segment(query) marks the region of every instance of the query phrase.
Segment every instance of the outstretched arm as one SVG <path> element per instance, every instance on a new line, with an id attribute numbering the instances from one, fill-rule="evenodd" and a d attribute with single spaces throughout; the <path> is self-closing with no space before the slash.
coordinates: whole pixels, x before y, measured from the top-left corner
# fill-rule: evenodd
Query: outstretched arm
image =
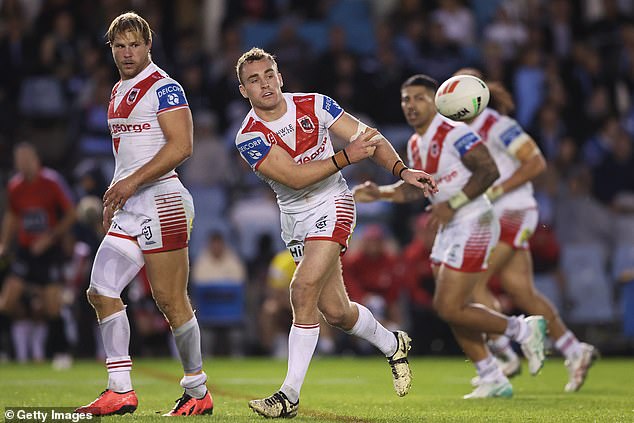
<path id="1" fill-rule="evenodd" d="M 382 167 L 407 183 L 423 191 L 425 196 L 437 192 L 437 187 L 435 182 L 429 174 L 420 170 L 410 169 L 404 164 L 402 160 L 389 141 L 381 134 L 377 132 L 376 137 L 377 142 L 375 149 L 372 153 L 373 160 Z M 352 139 L 359 133 L 363 132 L 367 126 L 348 113 L 345 113 L 328 129 L 342 139 Z"/>
<path id="2" fill-rule="evenodd" d="M 337 172 L 347 165 L 358 162 L 371 156 L 374 146 L 380 141 L 375 137 L 378 133 L 375 129 L 370 129 L 359 135 L 349 144 L 345 148 L 329 158 L 321 160 L 315 160 L 301 164 L 296 163 L 288 153 L 277 145 L 272 145 L 270 150 L 257 169 L 265 176 L 294 189 L 301 189 L 320 181 Z"/>

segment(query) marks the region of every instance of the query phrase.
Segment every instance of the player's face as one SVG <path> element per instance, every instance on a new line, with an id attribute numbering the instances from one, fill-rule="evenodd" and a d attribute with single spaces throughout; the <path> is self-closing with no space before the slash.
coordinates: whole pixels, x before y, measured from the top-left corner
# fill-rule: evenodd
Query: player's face
<path id="1" fill-rule="evenodd" d="M 40 167 L 39 162 L 38 156 L 32 149 L 28 148 L 17 148 L 14 153 L 14 159 L 16 170 L 20 173 L 24 175 L 28 179 L 30 179 L 36 175 Z"/>
<path id="2" fill-rule="evenodd" d="M 283 100 L 281 88 L 283 85 L 283 80 L 274 63 L 268 59 L 262 59 L 262 60 L 244 63 L 241 72 L 241 78 L 243 82 L 240 86 L 240 91 L 244 98 L 248 98 L 255 109 L 269 110 L 273 110 L 279 106 Z"/>
<path id="3" fill-rule="evenodd" d="M 149 64 L 150 60 L 149 52 L 151 47 L 151 43 L 146 44 L 137 32 L 127 31 L 122 33 L 118 33 L 115 37 L 111 47 L 114 60 L 121 76 L 122 80 L 132 79 L 136 76 Z"/>
<path id="4" fill-rule="evenodd" d="M 431 89 L 420 86 L 409 86 L 401 89 L 401 105 L 403 112 L 408 124 L 417 130 L 426 127 L 432 120 L 436 113 L 436 108 L 434 102 L 434 95 Z"/>

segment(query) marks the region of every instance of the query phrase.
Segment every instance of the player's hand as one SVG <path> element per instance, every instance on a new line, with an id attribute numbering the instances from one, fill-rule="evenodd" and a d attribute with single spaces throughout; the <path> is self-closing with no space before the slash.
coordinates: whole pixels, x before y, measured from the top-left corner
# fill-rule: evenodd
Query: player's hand
<path id="1" fill-rule="evenodd" d="M 35 256 L 39 256 L 51 247 L 53 243 L 53 236 L 49 233 L 45 233 L 34 240 L 34 241 L 30 248 L 31 253 Z"/>
<path id="2" fill-rule="evenodd" d="M 104 233 L 107 233 L 112 223 L 112 219 L 114 214 L 114 210 L 112 208 L 108 207 L 104 207 L 103 209 L 102 216 L 102 226 L 104 230 Z"/>
<path id="3" fill-rule="evenodd" d="M 350 163 L 355 163 L 365 159 L 373 155 L 377 145 L 381 142 L 381 137 L 375 137 L 380 133 L 375 128 L 368 128 L 348 144 L 344 149 L 349 159 Z"/>
<path id="4" fill-rule="evenodd" d="M 453 217 L 455 213 L 455 210 L 451 209 L 448 202 L 441 202 L 439 203 L 433 204 L 427 207 L 426 210 L 431 212 L 431 215 L 429 224 L 436 228 L 440 225 L 447 224 Z"/>
<path id="5" fill-rule="evenodd" d="M 103 198 L 103 204 L 105 209 L 110 208 L 114 211 L 123 207 L 129 197 L 131 197 L 138 189 L 139 185 L 133 175 L 131 175 L 118 181 L 107 190 Z"/>
<path id="6" fill-rule="evenodd" d="M 402 172 L 401 177 L 405 182 L 418 188 L 422 189 L 425 197 L 429 197 L 429 196 L 438 192 L 438 188 L 436 182 L 431 175 L 423 171 L 415 169 L 407 168 Z"/>
<path id="7" fill-rule="evenodd" d="M 360 202 L 371 202 L 376 201 L 380 199 L 381 193 L 377 184 L 371 181 L 367 181 L 362 184 L 355 186 L 352 191 L 355 201 Z"/>

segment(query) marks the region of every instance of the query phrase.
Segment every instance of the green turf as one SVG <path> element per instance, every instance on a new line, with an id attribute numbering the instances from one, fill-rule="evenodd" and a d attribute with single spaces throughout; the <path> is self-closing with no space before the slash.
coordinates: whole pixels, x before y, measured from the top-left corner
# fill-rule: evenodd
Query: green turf
<path id="1" fill-rule="evenodd" d="M 580 392 L 566 395 L 563 390 L 567 375 L 561 359 L 549 359 L 540 376 L 529 376 L 524 362 L 524 373 L 513 380 L 514 399 L 461 400 L 462 395 L 470 391 L 469 380 L 474 374 L 472 366 L 459 358 L 421 358 L 412 360 L 414 379 L 412 391 L 405 398 L 399 398 L 393 393 L 389 368 L 380 357 L 367 358 L 316 358 L 311 365 L 302 393 L 300 410 L 295 422 L 526 422 L 634 422 L 634 359 L 601 359 L 592 369 L 586 384 Z M 31 365 L 0 364 L 0 395 L 4 406 L 76 406 L 90 401 L 103 389 L 106 377 L 103 364 L 91 361 L 77 362 L 69 371 L 53 371 L 49 364 Z M 205 365 L 215 403 L 214 416 L 197 418 L 220 422 L 265 421 L 250 411 L 246 404 L 249 399 L 266 396 L 279 387 L 286 370 L 286 362 L 263 359 L 207 359 Z M 138 359 L 134 361 L 133 378 L 140 403 L 135 415 L 107 417 L 103 421 L 150 421 L 169 409 L 181 392 L 178 383 L 181 369 L 175 360 Z"/>

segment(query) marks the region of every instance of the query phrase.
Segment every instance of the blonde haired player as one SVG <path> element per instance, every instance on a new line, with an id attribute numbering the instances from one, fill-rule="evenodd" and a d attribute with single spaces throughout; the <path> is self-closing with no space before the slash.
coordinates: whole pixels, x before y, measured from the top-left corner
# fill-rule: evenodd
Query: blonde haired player
<path id="1" fill-rule="evenodd" d="M 531 181 L 546 169 L 546 162 L 537 144 L 508 114 L 514 109 L 513 99 L 500 83 L 487 82 L 491 91 L 493 107 L 488 107 L 476 118 L 465 122 L 482 137 L 498 167 L 501 175 L 486 192 L 501 226 L 500 239 L 491 255 L 488 268 L 473 291 L 473 300 L 500 311 L 500 306 L 486 285 L 493 274 L 499 275 L 503 289 L 511 298 L 515 306 L 527 313 L 544 316 L 547 322 L 549 335 L 557 348 L 566 359 L 565 363 L 570 377 L 564 388 L 565 392 L 573 392 L 580 389 L 597 354 L 595 347 L 586 343 L 579 342 L 575 335 L 567 328 L 552 303 L 535 288 L 533 280 L 533 268 L 529 245 L 529 240 L 538 225 L 538 211 Z M 510 377 L 521 372 L 520 361 L 507 336 L 491 334 L 489 338 L 489 347 L 498 358 L 503 372 Z M 481 73 L 475 69 L 468 68 L 457 71 L 454 75 L 467 74 L 483 79 Z M 478 383 L 480 379 L 475 379 L 474 384 Z"/>
<path id="2" fill-rule="evenodd" d="M 368 309 L 349 300 L 343 284 L 340 256 L 345 250 L 356 219 L 354 199 L 340 172 L 344 167 L 372 156 L 375 162 L 402 179 L 424 195 L 436 191 L 435 182 L 427 173 L 406 167 L 389 142 L 375 130 L 369 129 L 354 117 L 344 112 L 332 98 L 316 93 L 282 93 L 283 80 L 274 57 L 262 49 L 254 48 L 240 56 L 236 66 L 240 92 L 252 105 L 236 137 L 236 146 L 242 157 L 262 179 L 274 189 L 282 215 L 282 237 L 298 265 L 290 285 L 293 322 L 289 336 L 288 372 L 280 389 L 268 398 L 250 401 L 249 406 L 260 415 L 271 418 L 294 417 L 297 413 L 301 388 L 319 337 L 319 318 L 320 312 L 329 324 L 371 342 L 385 354 L 392 369 L 394 388 L 399 396 L 407 395 L 411 384 L 411 374 L 407 360 L 410 340 L 405 331 L 390 332 L 379 323 Z M 345 148 L 334 154 L 330 133 L 351 141 Z"/>
<path id="3" fill-rule="evenodd" d="M 132 363 L 129 353 L 130 329 L 127 315 L 120 294 L 142 267 L 146 267 L 154 299 L 171 326 L 185 375 L 180 382 L 185 391 L 168 415 L 212 414 L 213 401 L 206 387 L 207 375 L 203 372 L 199 327 L 187 296 L 187 284 L 189 271 L 188 243 L 194 212 L 192 197 L 180 182 L 174 169 L 192 154 L 193 134 L 191 113 L 183 89 L 151 60 L 152 34 L 148 23 L 136 13 L 128 12 L 113 19 L 106 35 L 121 79 L 113 88 L 108 110 L 108 123 L 112 137 L 116 165 L 112 182 L 104 197 L 103 225 L 107 232 L 96 254 L 87 295 L 96 312 L 106 354 L 106 365 L 109 377 L 107 389 L 93 402 L 75 411 L 103 415 L 133 413 L 139 404 L 130 377 Z"/>

